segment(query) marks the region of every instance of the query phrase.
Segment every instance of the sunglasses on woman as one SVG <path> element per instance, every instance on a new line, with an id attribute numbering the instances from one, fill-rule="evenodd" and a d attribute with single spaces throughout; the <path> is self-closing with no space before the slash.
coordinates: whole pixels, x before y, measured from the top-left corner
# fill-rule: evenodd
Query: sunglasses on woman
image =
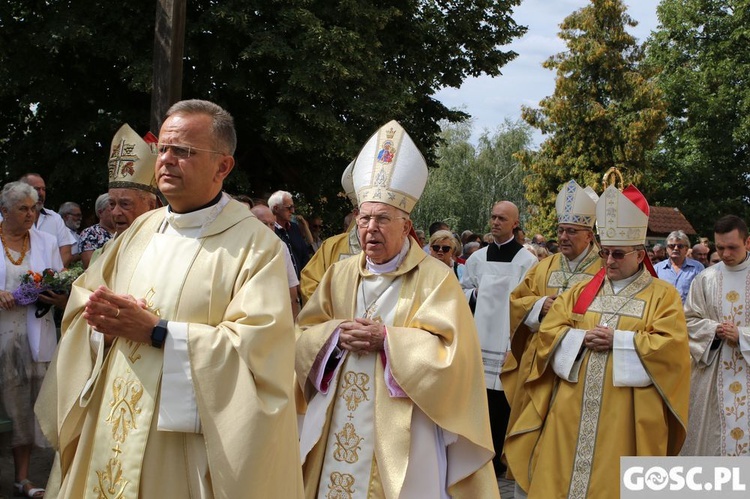
<path id="1" fill-rule="evenodd" d="M 431 247 L 433 251 L 438 252 L 448 253 L 448 252 L 452 250 L 451 246 L 432 245 Z"/>

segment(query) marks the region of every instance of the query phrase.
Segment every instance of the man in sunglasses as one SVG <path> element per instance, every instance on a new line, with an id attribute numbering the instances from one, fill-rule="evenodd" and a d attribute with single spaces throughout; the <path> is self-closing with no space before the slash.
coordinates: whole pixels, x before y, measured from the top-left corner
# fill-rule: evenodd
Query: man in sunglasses
<path id="1" fill-rule="evenodd" d="M 523 412 L 530 401 L 524 387 L 536 354 L 537 334 L 540 324 L 559 295 L 577 283 L 587 281 L 600 270 L 602 264 L 594 238 L 593 230 L 596 219 L 596 201 L 598 197 L 591 187 L 581 188 L 575 180 L 570 180 L 557 195 L 556 208 L 558 225 L 557 234 L 560 252 L 534 266 L 511 294 L 511 348 L 503 366 L 501 377 L 511 409 L 507 434 L 512 436 L 514 423 Z M 505 453 L 512 476 L 523 491 L 528 490 L 528 460 L 534 444 L 509 437 L 505 447 Z"/>
<path id="2" fill-rule="evenodd" d="M 622 192 L 610 185 L 598 200 L 596 212 L 603 268 L 589 282 L 577 284 L 557 298 L 539 329 L 536 357 L 525 386 L 533 403 L 528 404 L 508 437 L 529 440 L 535 447 L 527 464 L 530 473 L 528 497 L 617 497 L 620 486 L 620 456 L 664 456 L 677 454 L 685 441 L 690 385 L 690 366 L 686 323 L 678 293 L 673 286 L 656 278 L 650 273 L 644 245 L 648 223 L 649 204 L 637 189 L 631 185 Z"/>
<path id="3" fill-rule="evenodd" d="M 688 236 L 681 230 L 671 232 L 666 240 L 666 246 L 668 254 L 668 258 L 654 266 L 659 278 L 675 286 L 679 292 L 683 303 L 684 303 L 687 297 L 691 282 L 700 272 L 704 270 L 704 265 L 692 258 L 688 258 L 687 254 L 690 244 Z"/>
<path id="4" fill-rule="evenodd" d="M 735 214 L 721 217 L 714 225 L 714 240 L 721 262 L 711 266 L 694 279 L 685 306 L 693 368 L 691 382 L 690 416 L 688 437 L 682 450 L 682 455 L 703 456 L 747 455 L 750 447 L 750 426 L 747 402 L 750 392 L 747 375 L 750 370 L 750 319 L 747 308 L 750 301 L 750 239 L 746 222 Z"/>

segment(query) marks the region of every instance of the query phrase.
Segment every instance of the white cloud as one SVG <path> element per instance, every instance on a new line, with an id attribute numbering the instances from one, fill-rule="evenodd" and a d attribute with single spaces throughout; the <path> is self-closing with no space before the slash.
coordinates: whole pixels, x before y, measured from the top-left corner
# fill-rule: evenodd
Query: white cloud
<path id="1" fill-rule="evenodd" d="M 519 24 L 529 26 L 525 36 L 506 47 L 520 54 L 516 59 L 502 68 L 502 75 L 494 78 L 483 76 L 467 79 L 460 88 L 446 88 L 436 93 L 436 98 L 451 108 L 462 108 L 474 117 L 474 141 L 484 129 L 493 130 L 507 118 L 514 120 L 520 119 L 521 105 L 536 107 L 539 101 L 554 91 L 554 73 L 541 67 L 543 61 L 555 54 L 565 50 L 565 45 L 557 36 L 559 25 L 566 16 L 588 4 L 587 0 L 524 0 L 511 17 Z M 657 0 L 632 0 L 627 13 L 640 24 L 630 32 L 642 42 L 658 24 L 656 16 Z M 533 139 L 537 145 L 542 141 L 542 135 L 536 134 Z"/>

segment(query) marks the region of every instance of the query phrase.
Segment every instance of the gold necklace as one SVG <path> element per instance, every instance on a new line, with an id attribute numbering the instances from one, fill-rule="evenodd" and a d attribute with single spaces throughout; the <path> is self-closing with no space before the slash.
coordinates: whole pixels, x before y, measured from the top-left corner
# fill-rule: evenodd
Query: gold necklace
<path id="1" fill-rule="evenodd" d="M 2 242 L 3 247 L 5 254 L 8 259 L 12 264 L 17 266 L 21 264 L 25 257 L 29 247 L 29 235 L 28 231 L 25 233 L 22 244 L 21 252 L 19 259 L 14 259 L 9 251 L 9 249 L 5 239 L 4 234 L 1 222 L 0 225 L 0 242 Z"/>

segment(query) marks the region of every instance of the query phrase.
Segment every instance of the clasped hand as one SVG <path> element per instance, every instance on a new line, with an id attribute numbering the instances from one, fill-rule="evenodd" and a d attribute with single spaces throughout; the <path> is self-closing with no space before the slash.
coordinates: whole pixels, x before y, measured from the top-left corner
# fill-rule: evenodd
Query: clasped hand
<path id="1" fill-rule="evenodd" d="M 716 329 L 716 335 L 718 338 L 727 340 L 732 342 L 736 344 L 739 340 L 739 331 L 737 325 L 732 322 L 724 321 L 719 324 Z"/>
<path id="2" fill-rule="evenodd" d="M 338 344 L 339 348 L 356 353 L 371 352 L 379 351 L 383 349 L 385 334 L 385 326 L 381 323 L 365 318 L 356 318 L 355 320 L 342 323 L 339 326 L 339 339 Z"/>
<path id="3" fill-rule="evenodd" d="M 117 294 L 105 286 L 101 286 L 91 294 L 85 306 L 83 317 L 91 327 L 102 333 L 108 340 L 119 337 L 142 343 L 150 343 L 152 330 L 159 323 L 159 317 L 148 310 L 145 300 L 136 298 L 130 295 Z"/>
<path id="4" fill-rule="evenodd" d="M 591 350 L 599 352 L 606 351 L 612 349 L 613 343 L 614 330 L 605 326 L 598 325 L 585 333 L 584 340 L 584 346 Z"/>

